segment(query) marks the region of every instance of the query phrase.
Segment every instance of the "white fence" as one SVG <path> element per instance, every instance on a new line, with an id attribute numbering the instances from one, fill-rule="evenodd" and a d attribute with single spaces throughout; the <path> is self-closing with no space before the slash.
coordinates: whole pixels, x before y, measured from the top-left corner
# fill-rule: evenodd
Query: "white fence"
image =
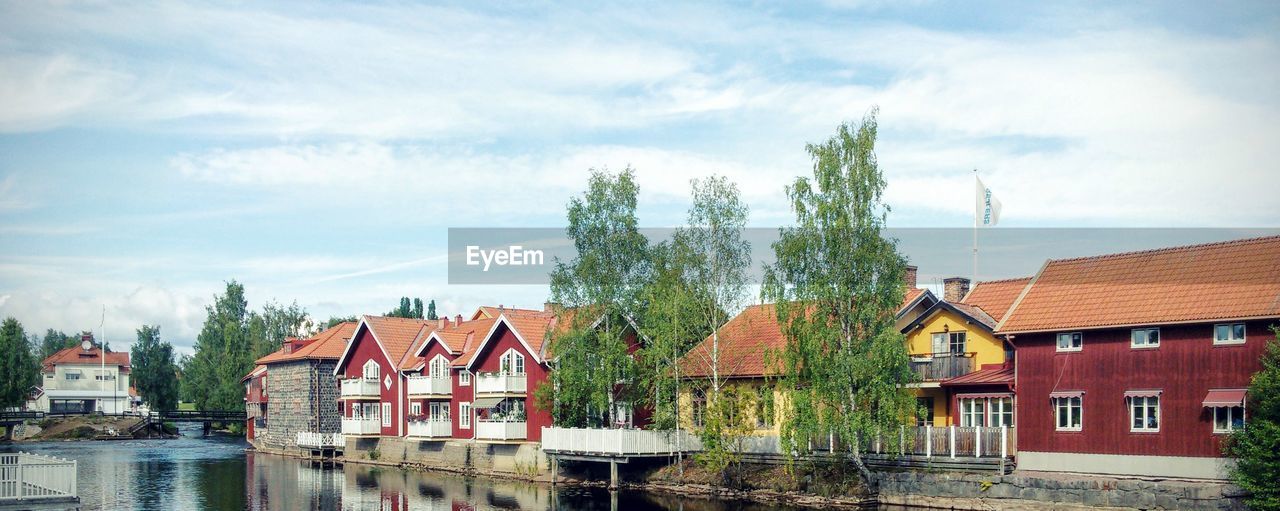
<path id="1" fill-rule="evenodd" d="M 330 448 L 343 447 L 345 444 L 345 439 L 341 433 L 298 432 L 296 438 L 296 444 L 301 447 L 316 448 Z"/>
<path id="2" fill-rule="evenodd" d="M 481 373 L 476 375 L 475 382 L 475 392 L 478 394 L 488 393 L 505 394 L 519 394 L 527 392 L 527 375 L 523 374 L 485 374 Z"/>
<path id="3" fill-rule="evenodd" d="M 948 426 L 944 427 L 918 426 L 909 428 L 904 426 L 899 432 L 899 447 L 893 450 L 884 438 L 878 438 L 868 447 L 870 451 L 883 454 L 905 454 L 929 457 L 972 457 L 976 458 L 991 457 L 1009 457 L 1016 453 L 1014 428 L 1004 427 L 970 427 Z"/>
<path id="4" fill-rule="evenodd" d="M 77 461 L 29 453 L 20 452 L 0 454 L 0 502 L 23 499 L 67 498 L 77 496 Z"/>
<path id="5" fill-rule="evenodd" d="M 380 395 L 379 383 L 377 379 L 359 378 L 346 379 L 341 381 L 341 397 L 355 397 L 376 396 Z"/>
<path id="6" fill-rule="evenodd" d="M 523 440 L 527 438 L 527 422 L 516 422 L 496 421 L 478 420 L 476 423 L 476 438 L 484 440 Z"/>
<path id="7" fill-rule="evenodd" d="M 542 447 L 544 451 L 554 451 L 560 453 L 609 455 L 647 455 L 670 454 L 701 450 L 701 444 L 697 437 L 686 431 L 659 431 L 631 429 L 561 428 L 555 427 L 543 427 L 542 432 Z"/>

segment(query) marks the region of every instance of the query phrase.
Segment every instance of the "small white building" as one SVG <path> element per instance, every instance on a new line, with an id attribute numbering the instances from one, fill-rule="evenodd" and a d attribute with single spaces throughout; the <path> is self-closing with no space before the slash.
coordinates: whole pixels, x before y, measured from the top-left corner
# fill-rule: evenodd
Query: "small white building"
<path id="1" fill-rule="evenodd" d="M 85 341 L 81 346 L 62 350 L 44 359 L 40 386 L 35 392 L 29 404 L 29 409 L 51 413 L 90 413 L 99 412 L 113 414 L 132 412 L 136 409 L 137 400 L 136 395 L 130 385 L 130 360 L 128 352 L 107 352 L 104 361 L 102 350 Z"/>

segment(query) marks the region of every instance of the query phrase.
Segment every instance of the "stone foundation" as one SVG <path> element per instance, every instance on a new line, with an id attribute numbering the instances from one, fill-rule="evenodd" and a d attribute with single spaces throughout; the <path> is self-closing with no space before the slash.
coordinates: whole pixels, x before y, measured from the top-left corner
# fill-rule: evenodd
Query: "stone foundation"
<path id="1" fill-rule="evenodd" d="M 347 437 L 344 453 L 344 460 L 354 462 L 373 462 L 381 464 L 402 464 L 429 469 L 465 473 L 474 473 L 535 479 L 550 478 L 550 462 L 537 444 L 489 444 L 458 440 L 442 441 L 422 441 L 414 439 L 389 437 L 371 438 L 355 438 Z M 376 459 L 371 455 L 373 451 L 377 452 Z"/>

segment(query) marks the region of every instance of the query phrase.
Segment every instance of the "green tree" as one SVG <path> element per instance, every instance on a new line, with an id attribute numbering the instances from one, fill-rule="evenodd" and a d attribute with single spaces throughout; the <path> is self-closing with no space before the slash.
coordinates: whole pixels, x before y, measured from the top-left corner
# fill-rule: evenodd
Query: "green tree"
<path id="1" fill-rule="evenodd" d="M 39 361 L 35 357 L 36 353 L 35 343 L 27 335 L 22 325 L 15 318 L 9 317 L 0 326 L 0 408 L 22 407 L 30 397 L 32 389 L 39 383 L 40 373 Z"/>
<path id="2" fill-rule="evenodd" d="M 426 312 L 426 319 L 431 320 L 438 320 L 436 305 L 434 299 L 429 301 Z"/>
<path id="3" fill-rule="evenodd" d="M 778 358 L 783 366 L 783 385 L 790 392 L 789 411 L 781 429 L 784 452 L 807 453 L 811 440 L 824 439 L 832 434 L 846 444 L 840 449 L 869 485 L 875 482 L 862 459 L 858 439 L 897 429 L 914 411 L 914 401 L 905 384 L 913 381 L 903 336 L 893 327 L 895 314 L 903 299 L 905 263 L 894 242 L 882 234 L 888 209 L 881 201 L 885 183 L 875 156 L 876 112 L 873 108 L 859 125 L 842 124 L 835 135 L 823 143 L 806 145 L 813 162 L 813 178 L 798 178 L 786 189 L 796 217 L 796 226 L 782 229 L 774 247 L 777 262 L 766 269 L 762 294 L 777 304 L 778 319 L 789 342 Z M 896 441 L 896 435 L 886 435 L 887 440 Z"/>
<path id="4" fill-rule="evenodd" d="M 190 399 L 198 409 L 221 410 L 236 410 L 243 407 L 243 388 L 240 384 L 241 377 L 252 369 L 253 356 L 249 328 L 250 315 L 244 293 L 244 286 L 234 281 L 227 282 L 224 294 L 215 297 L 214 304 L 206 308 L 207 317 L 194 345 L 194 354 L 183 368 L 183 395 Z"/>
<path id="5" fill-rule="evenodd" d="M 1250 494 L 1247 498 L 1248 507 L 1257 510 L 1280 510 L 1280 487 L 1276 483 L 1280 478 L 1280 329 L 1275 329 L 1276 339 L 1268 341 L 1266 349 L 1261 359 L 1262 370 L 1253 375 L 1248 392 L 1248 419 L 1243 428 L 1235 431 L 1225 444 L 1226 455 L 1237 458 L 1237 463 L 1232 472 L 1233 480 Z"/>
<path id="6" fill-rule="evenodd" d="M 40 343 L 40 361 L 63 349 L 74 347 L 79 345 L 80 341 L 79 337 L 67 335 L 61 331 L 57 331 L 51 328 L 47 330 Z"/>
<path id="7" fill-rule="evenodd" d="M 615 175 L 605 171 L 593 170 L 586 191 L 581 197 L 573 197 L 567 207 L 568 226 L 565 232 L 574 243 L 577 256 L 568 263 L 557 259 L 551 275 L 551 299 L 574 311 L 568 331 L 552 339 L 551 351 L 556 355 L 556 369 L 551 376 L 551 382 L 537 396 L 540 404 L 550 410 L 557 424 L 572 426 L 613 423 L 619 405 L 635 406 L 646 403 L 647 396 L 641 391 L 627 341 L 632 319 L 636 317 L 641 290 L 647 281 L 649 272 L 648 241 L 639 231 L 636 211 L 638 190 L 632 169 L 628 168 Z M 626 380 L 632 385 L 618 385 Z"/>
<path id="8" fill-rule="evenodd" d="M 414 298 L 413 300 L 412 317 L 418 319 L 423 319 L 423 301 L 419 298 Z"/>
<path id="9" fill-rule="evenodd" d="M 155 411 L 176 409 L 178 394 L 177 367 L 174 360 L 173 347 L 160 339 L 160 330 L 159 326 L 143 325 L 137 332 L 137 340 L 131 348 L 131 381 L 144 401 Z"/>
<path id="10" fill-rule="evenodd" d="M 286 338 L 309 336 L 314 329 L 314 325 L 305 309 L 295 301 L 288 305 L 283 305 L 272 302 L 265 303 L 261 312 L 254 312 L 250 314 L 249 323 L 249 337 L 252 348 L 252 358 L 255 360 L 279 349 Z"/>
<path id="11" fill-rule="evenodd" d="M 343 317 L 335 316 L 330 317 L 328 321 L 325 324 L 324 329 L 331 328 L 345 322 L 350 322 L 355 323 L 359 320 L 356 316 L 352 315 L 352 316 Z"/>
<path id="12" fill-rule="evenodd" d="M 384 315 L 388 317 L 410 318 L 415 319 L 422 319 L 423 315 L 422 306 L 422 302 L 420 298 L 416 298 L 402 297 L 398 306 L 385 314 Z"/>

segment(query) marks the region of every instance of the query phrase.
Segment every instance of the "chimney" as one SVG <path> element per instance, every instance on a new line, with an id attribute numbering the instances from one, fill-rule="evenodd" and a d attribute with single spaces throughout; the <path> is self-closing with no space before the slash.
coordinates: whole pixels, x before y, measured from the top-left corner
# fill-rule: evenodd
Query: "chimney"
<path id="1" fill-rule="evenodd" d="M 918 268 L 914 265 L 907 265 L 905 269 L 905 278 L 904 278 L 907 289 L 912 289 L 917 288 L 918 284 L 917 278 Z"/>
<path id="2" fill-rule="evenodd" d="M 944 279 L 944 300 L 950 302 L 959 302 L 968 293 L 970 286 L 970 280 L 962 277 L 953 277 Z"/>
<path id="3" fill-rule="evenodd" d="M 561 307 L 558 302 L 546 301 L 544 304 L 544 311 L 549 313 L 553 312 L 557 312 Z"/>
<path id="4" fill-rule="evenodd" d="M 455 327 L 456 327 L 460 326 L 463 321 L 461 314 L 457 314 L 456 316 L 455 314 Z"/>
<path id="5" fill-rule="evenodd" d="M 436 321 L 438 321 L 438 329 L 444 329 L 447 325 L 447 317 L 443 318 L 440 318 Z"/>

